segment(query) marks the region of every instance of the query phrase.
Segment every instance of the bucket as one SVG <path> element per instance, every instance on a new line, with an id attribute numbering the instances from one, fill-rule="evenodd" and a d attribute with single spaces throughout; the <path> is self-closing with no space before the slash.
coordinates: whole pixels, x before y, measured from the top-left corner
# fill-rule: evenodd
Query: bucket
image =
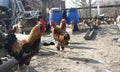
<path id="1" fill-rule="evenodd" d="M 78 29 L 77 24 L 79 21 L 79 17 L 77 9 L 69 9 L 71 10 L 67 10 L 67 17 L 66 15 L 67 24 L 71 24 L 70 23 L 73 19 L 74 23 L 74 31 L 77 31 Z"/>
<path id="2" fill-rule="evenodd" d="M 49 19 L 49 23 L 52 21 L 57 23 L 57 25 L 59 25 L 62 18 L 62 13 L 60 9 L 51 9 L 50 12 Z"/>
<path id="3" fill-rule="evenodd" d="M 0 8 L 1 10 L 5 9 L 9 9 L 10 7 L 10 0 L 0 0 Z"/>
<path id="4" fill-rule="evenodd" d="M 9 17 L 13 16 L 12 15 L 11 5 L 11 1 L 9 0 L 0 0 L 0 10 L 2 10 L 6 12 Z"/>

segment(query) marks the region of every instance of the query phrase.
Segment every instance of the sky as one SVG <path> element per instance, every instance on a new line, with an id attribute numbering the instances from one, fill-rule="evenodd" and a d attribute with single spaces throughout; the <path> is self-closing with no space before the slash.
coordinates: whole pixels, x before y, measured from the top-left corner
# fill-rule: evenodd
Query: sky
<path id="1" fill-rule="evenodd" d="M 66 9 L 67 8 L 76 8 L 78 6 L 71 1 L 75 1 L 76 0 L 65 0 Z M 90 0 L 92 1 L 92 3 L 97 0 Z M 89 0 L 87 0 L 87 3 L 89 3 Z M 77 3 L 78 2 L 76 2 L 76 3 Z"/>
<path id="2" fill-rule="evenodd" d="M 75 1 L 76 0 L 65 0 L 66 9 L 67 8 L 76 8 L 78 6 L 71 1 Z M 120 0 L 98 0 L 101 5 L 103 2 L 109 2 L 120 1 Z M 92 2 L 91 3 L 95 2 L 97 0 L 91 0 Z M 87 3 L 89 3 L 89 0 L 87 0 Z M 76 2 L 76 3 L 77 3 L 78 2 Z"/>

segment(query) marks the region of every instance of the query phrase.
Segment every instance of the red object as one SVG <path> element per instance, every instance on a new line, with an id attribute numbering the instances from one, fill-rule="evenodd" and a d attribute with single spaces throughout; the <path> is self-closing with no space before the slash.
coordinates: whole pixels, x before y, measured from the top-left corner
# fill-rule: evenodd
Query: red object
<path id="1" fill-rule="evenodd" d="M 35 23 L 37 24 L 41 24 L 40 29 L 41 32 L 44 33 L 46 29 L 45 25 L 46 23 L 44 19 L 40 19 L 40 20 Z"/>
<path id="2" fill-rule="evenodd" d="M 45 19 L 40 19 L 40 21 L 42 24 L 46 24 L 47 23 L 43 20 Z"/>
<path id="3" fill-rule="evenodd" d="M 46 29 L 45 25 L 41 25 L 40 28 L 41 33 L 43 33 L 47 30 Z"/>
<path id="4" fill-rule="evenodd" d="M 45 24 L 47 23 L 43 20 L 45 19 L 40 19 L 40 20 L 35 23 L 38 24 Z"/>
<path id="5" fill-rule="evenodd" d="M 60 20 L 62 21 L 62 23 L 66 24 L 66 20 L 64 19 Z"/>
<path id="6" fill-rule="evenodd" d="M 46 28 L 45 26 L 46 22 L 45 23 L 44 19 L 41 18 L 39 21 L 41 25 L 42 24 L 40 28 L 40 30 L 43 34 L 45 32 Z"/>
<path id="7" fill-rule="evenodd" d="M 52 21 L 51 23 L 50 21 L 50 26 L 54 28 L 55 26 L 56 28 L 56 23 Z"/>

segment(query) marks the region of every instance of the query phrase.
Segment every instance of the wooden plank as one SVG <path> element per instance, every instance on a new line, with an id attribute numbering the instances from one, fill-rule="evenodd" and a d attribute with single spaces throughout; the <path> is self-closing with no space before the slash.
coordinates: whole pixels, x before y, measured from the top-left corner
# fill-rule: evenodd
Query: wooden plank
<path id="1" fill-rule="evenodd" d="M 8 71 L 14 67 L 14 66 L 18 64 L 18 62 L 15 58 L 11 58 L 11 59 L 1 65 L 0 66 L 0 72 L 10 72 Z"/>
<path id="2" fill-rule="evenodd" d="M 85 40 L 91 40 L 92 38 L 93 32 L 94 34 L 94 29 L 89 29 L 84 37 Z"/>

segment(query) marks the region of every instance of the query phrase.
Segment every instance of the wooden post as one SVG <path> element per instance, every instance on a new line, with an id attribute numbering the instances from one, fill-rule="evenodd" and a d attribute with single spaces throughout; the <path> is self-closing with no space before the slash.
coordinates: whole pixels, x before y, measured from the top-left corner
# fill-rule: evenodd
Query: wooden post
<path id="1" fill-rule="evenodd" d="M 41 12 L 44 19 L 46 20 L 47 15 L 46 12 L 47 4 L 47 0 L 41 0 Z"/>
<path id="2" fill-rule="evenodd" d="M 90 20 L 91 18 L 91 0 L 89 0 L 90 8 Z"/>

